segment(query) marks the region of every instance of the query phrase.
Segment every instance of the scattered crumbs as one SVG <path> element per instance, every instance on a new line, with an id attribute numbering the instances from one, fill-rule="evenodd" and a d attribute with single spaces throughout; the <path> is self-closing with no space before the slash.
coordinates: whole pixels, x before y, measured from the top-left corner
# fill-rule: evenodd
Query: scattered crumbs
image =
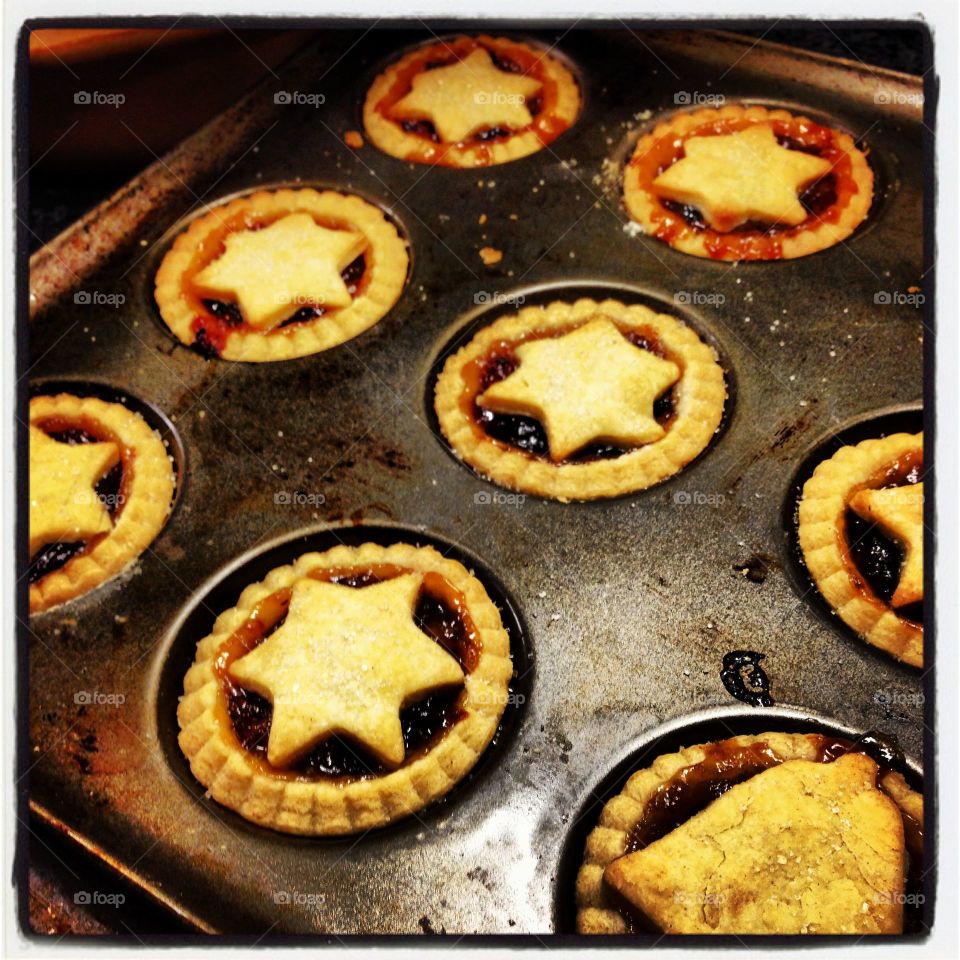
<path id="1" fill-rule="evenodd" d="M 509 219 L 513 221 L 518 221 L 519 217 L 517 213 L 512 213 L 509 215 Z"/>
<path id="2" fill-rule="evenodd" d="M 200 409 L 198 413 L 198 417 L 199 419 L 203 419 L 206 417 L 206 413 L 205 409 Z"/>
<path id="3" fill-rule="evenodd" d="M 284 434 L 282 430 L 278 430 L 277 432 L 277 436 L 280 438 L 281 438 L 285 435 Z"/>
<path id="4" fill-rule="evenodd" d="M 546 597 L 546 592 L 542 590 L 537 593 L 538 598 L 542 599 Z"/>
<path id="5" fill-rule="evenodd" d="M 503 253 L 501 250 L 488 246 L 480 249 L 479 254 L 485 266 L 492 266 L 502 261 Z"/>
<path id="6" fill-rule="evenodd" d="M 477 185 L 481 190 L 484 186 L 484 182 L 482 179 L 477 181 Z"/>
<path id="7" fill-rule="evenodd" d="M 629 220 L 622 225 L 622 231 L 631 237 L 636 237 L 643 234 L 644 232 L 642 225 L 635 221 Z"/>
<path id="8" fill-rule="evenodd" d="M 569 258 L 574 259 L 576 258 L 576 253 L 572 249 L 569 253 Z"/>
<path id="9" fill-rule="evenodd" d="M 796 379 L 796 375 L 790 375 L 789 377 L 789 381 L 793 383 Z"/>
<path id="10" fill-rule="evenodd" d="M 478 224 L 482 225 L 486 223 L 488 219 L 487 214 L 481 212 L 478 219 Z"/>
<path id="11" fill-rule="evenodd" d="M 144 239 L 139 240 L 139 244 L 141 247 L 145 247 L 148 245 L 148 241 Z"/>
<path id="12" fill-rule="evenodd" d="M 488 180 L 486 184 L 487 187 L 491 189 L 496 187 L 496 181 L 494 180 Z"/>

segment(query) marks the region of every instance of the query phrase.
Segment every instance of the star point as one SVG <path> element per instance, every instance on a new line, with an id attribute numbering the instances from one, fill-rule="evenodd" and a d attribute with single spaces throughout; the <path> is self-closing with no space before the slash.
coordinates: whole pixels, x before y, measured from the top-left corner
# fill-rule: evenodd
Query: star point
<path id="1" fill-rule="evenodd" d="M 83 541 L 112 530 L 111 516 L 96 493 L 96 484 L 120 461 L 120 450 L 114 442 L 64 443 L 56 440 L 37 427 L 30 426 L 29 474 L 30 478 L 29 547 L 31 558 L 43 547 L 50 544 Z"/>
<path id="2" fill-rule="evenodd" d="M 393 769 L 404 760 L 405 751 L 399 711 L 407 704 L 435 690 L 463 683 L 463 670 L 452 656 L 417 627 L 413 617 L 423 575 L 411 573 L 359 589 L 307 578 L 295 583 L 285 622 L 254 651 L 233 662 L 228 671 L 235 681 L 271 701 L 273 714 L 267 749 L 268 762 L 278 767 L 290 766 L 329 736 L 345 735 L 357 741 L 386 766 Z"/>
<path id="3" fill-rule="evenodd" d="M 809 216 L 798 198 L 805 188 L 831 171 L 828 160 L 782 146 L 778 143 L 771 123 L 757 123 L 731 134 L 692 137 L 684 143 L 684 157 L 669 167 L 653 181 L 653 188 L 659 197 L 698 208 L 710 228 L 723 232 L 728 232 L 749 221 L 797 226 Z"/>
<path id="4" fill-rule="evenodd" d="M 227 235 L 223 254 L 210 263 L 193 278 L 193 285 L 201 295 L 236 300 L 246 323 L 266 333 L 307 305 L 338 309 L 350 305 L 352 298 L 340 273 L 366 249 L 366 239 L 354 231 L 327 228 L 317 223 L 307 212 L 290 213 L 262 229 L 238 231 Z"/>
<path id="5" fill-rule="evenodd" d="M 465 58 L 456 63 L 422 72 L 413 78 L 411 91 L 394 105 L 393 116 L 403 119 L 426 120 L 432 122 L 441 140 L 447 143 L 461 142 L 481 130 L 503 127 L 513 130 L 521 129 L 532 123 L 532 116 L 525 103 L 540 92 L 542 84 L 534 78 L 498 70 L 486 48 L 478 48 Z"/>
<path id="6" fill-rule="evenodd" d="M 551 461 L 560 462 L 589 444 L 601 441 L 633 448 L 660 440 L 666 432 L 653 416 L 654 401 L 681 377 L 678 365 L 632 345 L 609 319 L 600 317 L 560 336 L 529 341 L 515 348 L 521 363 L 512 374 L 491 386 L 476 399 L 479 405 L 498 413 L 537 418 L 547 433 Z"/>
<path id="7" fill-rule="evenodd" d="M 860 490 L 850 501 L 850 506 L 862 519 L 876 524 L 887 535 L 900 544 L 904 551 L 904 557 L 896 590 L 890 604 L 897 609 L 923 600 L 923 483 L 918 483 L 889 488 Z"/>

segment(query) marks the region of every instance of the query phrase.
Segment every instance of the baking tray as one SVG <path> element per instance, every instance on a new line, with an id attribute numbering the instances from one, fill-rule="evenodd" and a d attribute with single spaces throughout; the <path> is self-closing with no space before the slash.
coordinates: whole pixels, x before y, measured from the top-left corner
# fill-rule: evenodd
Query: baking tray
<path id="1" fill-rule="evenodd" d="M 178 465 L 178 501 L 169 523 L 130 574 L 60 609 L 20 622 L 29 684 L 29 753 L 21 759 L 31 810 L 78 841 L 202 931 L 246 935 L 463 934 L 563 936 L 571 931 L 570 878 L 584 827 L 596 815 L 606 778 L 645 757 L 666 729 L 675 742 L 762 728 L 880 731 L 900 744 L 915 782 L 931 743 L 932 704 L 921 676 L 850 636 L 816 601 L 797 559 L 791 533 L 793 502 L 804 464 L 831 436 L 880 416 L 921 420 L 925 327 L 932 314 L 901 295 L 924 284 L 924 177 L 931 145 L 919 79 L 711 31 L 655 31 L 633 27 L 509 31 L 556 49 L 583 84 L 583 115 L 571 130 L 538 155 L 481 171 L 430 169 L 342 145 L 344 131 L 362 128 L 359 109 L 370 79 L 405 46 L 432 38 L 425 30 L 337 30 L 34 257 L 28 353 L 20 357 L 33 392 L 68 384 L 131 398 L 168 439 Z M 442 802 L 386 830 L 340 840 L 295 838 L 258 828 L 205 798 L 176 746 L 176 699 L 197 638 L 246 583 L 303 550 L 369 539 L 434 543 L 474 566 L 505 612 L 517 668 L 514 697 L 494 746 L 475 771 Z M 582 295 L 619 297 L 681 315 L 718 348 L 728 373 L 731 398 L 723 431 L 695 464 L 656 489 L 606 502 L 566 505 L 530 497 L 506 498 L 456 460 L 438 436 L 429 398 L 438 363 L 472 327 L 511 309 L 505 295 L 532 303 Z M 355 191 L 379 202 L 410 239 L 413 265 L 406 292 L 391 313 L 367 333 L 329 352 L 279 364 L 248 365 L 206 360 L 172 339 L 152 304 L 152 277 L 172 238 L 202 206 L 254 188 L 300 183 Z M 707 95 L 800 109 L 866 137 L 879 193 L 869 221 L 843 245 L 799 261 L 735 265 L 690 258 L 631 232 L 618 197 L 616 170 L 643 128 L 661 115 L 702 102 Z M 739 649 L 761 653 L 774 707 L 753 709 L 731 698 L 720 677 L 725 654 Z M 325 95 L 322 109 L 274 104 L 274 92 L 293 89 Z M 502 248 L 501 264 L 484 268 L 477 249 Z"/>

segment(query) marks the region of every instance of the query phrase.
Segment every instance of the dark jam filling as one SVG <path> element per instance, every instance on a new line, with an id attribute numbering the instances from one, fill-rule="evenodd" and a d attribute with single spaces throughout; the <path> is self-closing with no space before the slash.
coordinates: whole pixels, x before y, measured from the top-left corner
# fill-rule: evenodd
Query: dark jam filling
<path id="1" fill-rule="evenodd" d="M 861 517 L 850 509 L 846 509 L 844 518 L 846 543 L 850 558 L 871 592 L 886 604 L 890 604 L 898 585 L 905 554 L 900 544 L 886 535 L 879 526 Z M 921 481 L 922 465 L 912 465 L 905 472 L 896 474 L 891 483 L 881 485 L 881 488 L 915 484 Z M 918 624 L 923 624 L 923 603 L 915 603 L 897 609 L 897 615 Z"/>
<path id="2" fill-rule="evenodd" d="M 33 584 L 49 574 L 64 567 L 67 563 L 82 552 L 87 545 L 86 541 L 48 544 L 37 553 L 31 562 L 27 574 L 28 583 Z M 95 491 L 112 519 L 118 511 L 121 503 L 120 493 L 123 477 L 123 467 L 121 459 L 95 486 Z M 73 445 L 101 442 L 99 438 L 81 429 L 68 429 L 57 431 L 51 431 L 47 434 L 56 441 Z"/>
<path id="3" fill-rule="evenodd" d="M 818 218 L 838 201 L 836 178 L 831 172 L 808 186 L 799 196 L 799 200 L 810 218 Z M 681 217 L 692 228 L 701 232 L 711 229 L 698 208 L 661 198 L 660 203 L 671 212 Z M 728 232 L 735 233 L 761 233 L 772 235 L 795 228 L 785 224 L 771 224 L 760 221 L 748 221 Z M 816 156 L 820 156 L 818 148 L 806 146 L 788 137 L 778 136 L 777 140 L 783 147 Z"/>
<path id="4" fill-rule="evenodd" d="M 473 416 L 476 423 L 490 438 L 539 458 L 549 459 L 549 444 L 546 432 L 538 420 L 524 416 L 495 413 L 473 402 Z M 493 384 L 505 379 L 519 367 L 519 360 L 510 354 L 494 353 L 486 361 L 481 372 L 481 383 L 477 397 Z M 616 458 L 630 452 L 631 448 L 626 448 L 613 444 L 591 444 L 573 454 L 563 462 L 583 463 Z M 676 416 L 674 392 L 672 388 L 655 400 L 653 411 L 654 419 L 666 429 Z M 660 357 L 665 357 L 662 347 L 654 337 L 633 331 L 621 331 L 625 338 L 640 349 L 646 350 Z"/>
<path id="5" fill-rule="evenodd" d="M 403 709 L 400 715 L 406 762 L 426 751 L 464 716 L 460 703 L 462 687 L 436 693 Z M 342 737 L 332 737 L 317 745 L 308 755 L 285 771 L 296 776 L 311 778 L 326 777 L 351 779 L 383 775 L 389 771 L 357 743 Z M 475 651 L 468 627 L 460 613 L 441 598 L 423 589 L 419 597 L 414 615 L 416 625 L 451 654 L 466 671 L 470 668 Z M 233 729 L 242 747 L 265 761 L 272 718 L 272 703 L 259 695 L 227 681 L 227 705 Z M 328 581 L 359 589 L 383 581 L 375 573 L 330 577 Z M 260 643 L 282 625 L 285 618 L 280 618 L 259 639 Z"/>
<path id="6" fill-rule="evenodd" d="M 741 746 L 728 739 L 704 747 L 705 759 L 699 763 L 683 768 L 658 787 L 648 802 L 640 820 L 629 833 L 625 853 L 629 854 L 645 848 L 688 821 L 733 787 L 782 762 L 775 752 L 762 742 Z M 828 763 L 848 753 L 861 753 L 871 757 L 879 767 L 878 780 L 889 771 L 903 766 L 904 758 L 898 747 L 878 734 L 868 733 L 855 742 L 841 738 L 820 737 L 815 762 Z M 922 892 L 923 858 L 923 826 L 902 812 L 908 860 L 906 893 Z M 608 888 L 632 932 L 652 930 L 650 923 L 613 890 Z M 905 911 L 905 933 L 919 927 L 920 909 L 908 906 Z M 907 904 L 922 903 L 922 899 L 906 899 Z"/>
<path id="7" fill-rule="evenodd" d="M 442 143 L 432 122 L 428 120 L 405 119 L 399 122 L 403 132 L 429 140 L 434 143 Z M 515 131 L 502 127 L 497 127 L 479 131 L 469 139 L 477 142 L 486 143 L 509 138 Z M 514 61 L 485 46 L 496 68 L 505 73 L 518 74 L 523 72 L 522 67 Z M 538 116 L 542 110 L 542 98 L 536 97 L 529 100 L 525 104 L 532 118 Z M 429 61 L 423 69 L 427 71 L 451 65 L 452 61 Z"/>
<path id="8" fill-rule="evenodd" d="M 243 326 L 244 320 L 238 304 L 212 299 L 202 299 L 202 303 L 207 315 L 198 317 L 193 323 L 195 336 L 191 348 L 208 359 L 218 358 L 222 353 L 230 332 Z M 365 254 L 361 254 L 340 273 L 351 297 L 355 297 L 367 267 Z M 325 309 L 320 306 L 304 306 L 278 326 L 277 330 L 318 319 L 324 315 Z"/>

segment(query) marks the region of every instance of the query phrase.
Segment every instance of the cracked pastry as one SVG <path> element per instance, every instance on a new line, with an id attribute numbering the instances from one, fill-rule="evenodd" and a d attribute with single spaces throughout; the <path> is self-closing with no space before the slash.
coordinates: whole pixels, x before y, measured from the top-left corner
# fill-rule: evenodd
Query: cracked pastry
<path id="1" fill-rule="evenodd" d="M 544 50 L 507 38 L 461 36 L 426 44 L 406 54 L 377 77 L 366 96 L 363 113 L 367 136 L 378 148 L 395 157 L 414 162 L 464 168 L 484 167 L 514 160 L 545 148 L 574 123 L 580 108 L 580 91 L 570 71 L 556 58 Z"/>
<path id="2" fill-rule="evenodd" d="M 813 581 L 832 610 L 863 639 L 915 668 L 923 666 L 923 434 L 898 433 L 840 448 L 833 456 L 819 464 L 804 485 L 798 511 L 798 539 L 804 562 Z"/>
<path id="3" fill-rule="evenodd" d="M 847 238 L 866 219 L 872 202 L 874 177 L 865 155 L 849 134 L 780 109 L 731 105 L 675 115 L 640 138 L 624 173 L 624 200 L 631 217 L 650 235 L 689 255 L 722 260 L 762 260 L 799 258 L 830 247 Z"/>
<path id="4" fill-rule="evenodd" d="M 406 244 L 395 227 L 378 207 L 355 195 L 305 188 L 255 192 L 214 208 L 198 218 L 175 241 L 157 272 L 155 296 L 162 318 L 179 340 L 204 356 L 251 362 L 281 361 L 317 353 L 354 338 L 377 323 L 397 303 L 406 282 L 409 260 Z"/>
<path id="5" fill-rule="evenodd" d="M 435 387 L 435 407 L 440 427 L 456 455 L 486 478 L 511 489 L 565 501 L 610 497 L 645 489 L 677 473 L 706 449 L 721 424 L 726 398 L 725 375 L 712 348 L 682 321 L 641 306 L 584 298 L 572 303 L 559 302 L 523 308 L 480 329 L 465 346 L 447 359 Z"/>
<path id="6" fill-rule="evenodd" d="M 907 889 L 918 888 L 922 871 L 922 800 L 901 775 L 862 752 L 862 745 L 818 735 L 771 732 L 691 747 L 658 757 L 650 767 L 632 774 L 620 793 L 607 802 L 586 843 L 584 860 L 576 881 L 577 931 L 590 934 L 668 933 L 683 934 L 889 934 L 903 932 Z"/>
<path id="7" fill-rule="evenodd" d="M 85 594 L 124 570 L 151 544 L 167 520 L 173 499 L 175 482 L 171 459 L 162 439 L 139 414 L 118 403 L 64 394 L 32 397 L 29 406 L 29 607 L 32 615 Z"/>
<path id="8" fill-rule="evenodd" d="M 199 642 L 178 711 L 179 742 L 193 772 L 215 800 L 261 826 L 302 835 L 336 835 L 366 831 L 405 817 L 441 798 L 470 771 L 493 738 L 508 700 L 512 668 L 508 633 L 482 584 L 457 562 L 426 546 L 366 544 L 307 554 L 244 589 L 236 606 L 220 614 L 210 635 Z"/>

